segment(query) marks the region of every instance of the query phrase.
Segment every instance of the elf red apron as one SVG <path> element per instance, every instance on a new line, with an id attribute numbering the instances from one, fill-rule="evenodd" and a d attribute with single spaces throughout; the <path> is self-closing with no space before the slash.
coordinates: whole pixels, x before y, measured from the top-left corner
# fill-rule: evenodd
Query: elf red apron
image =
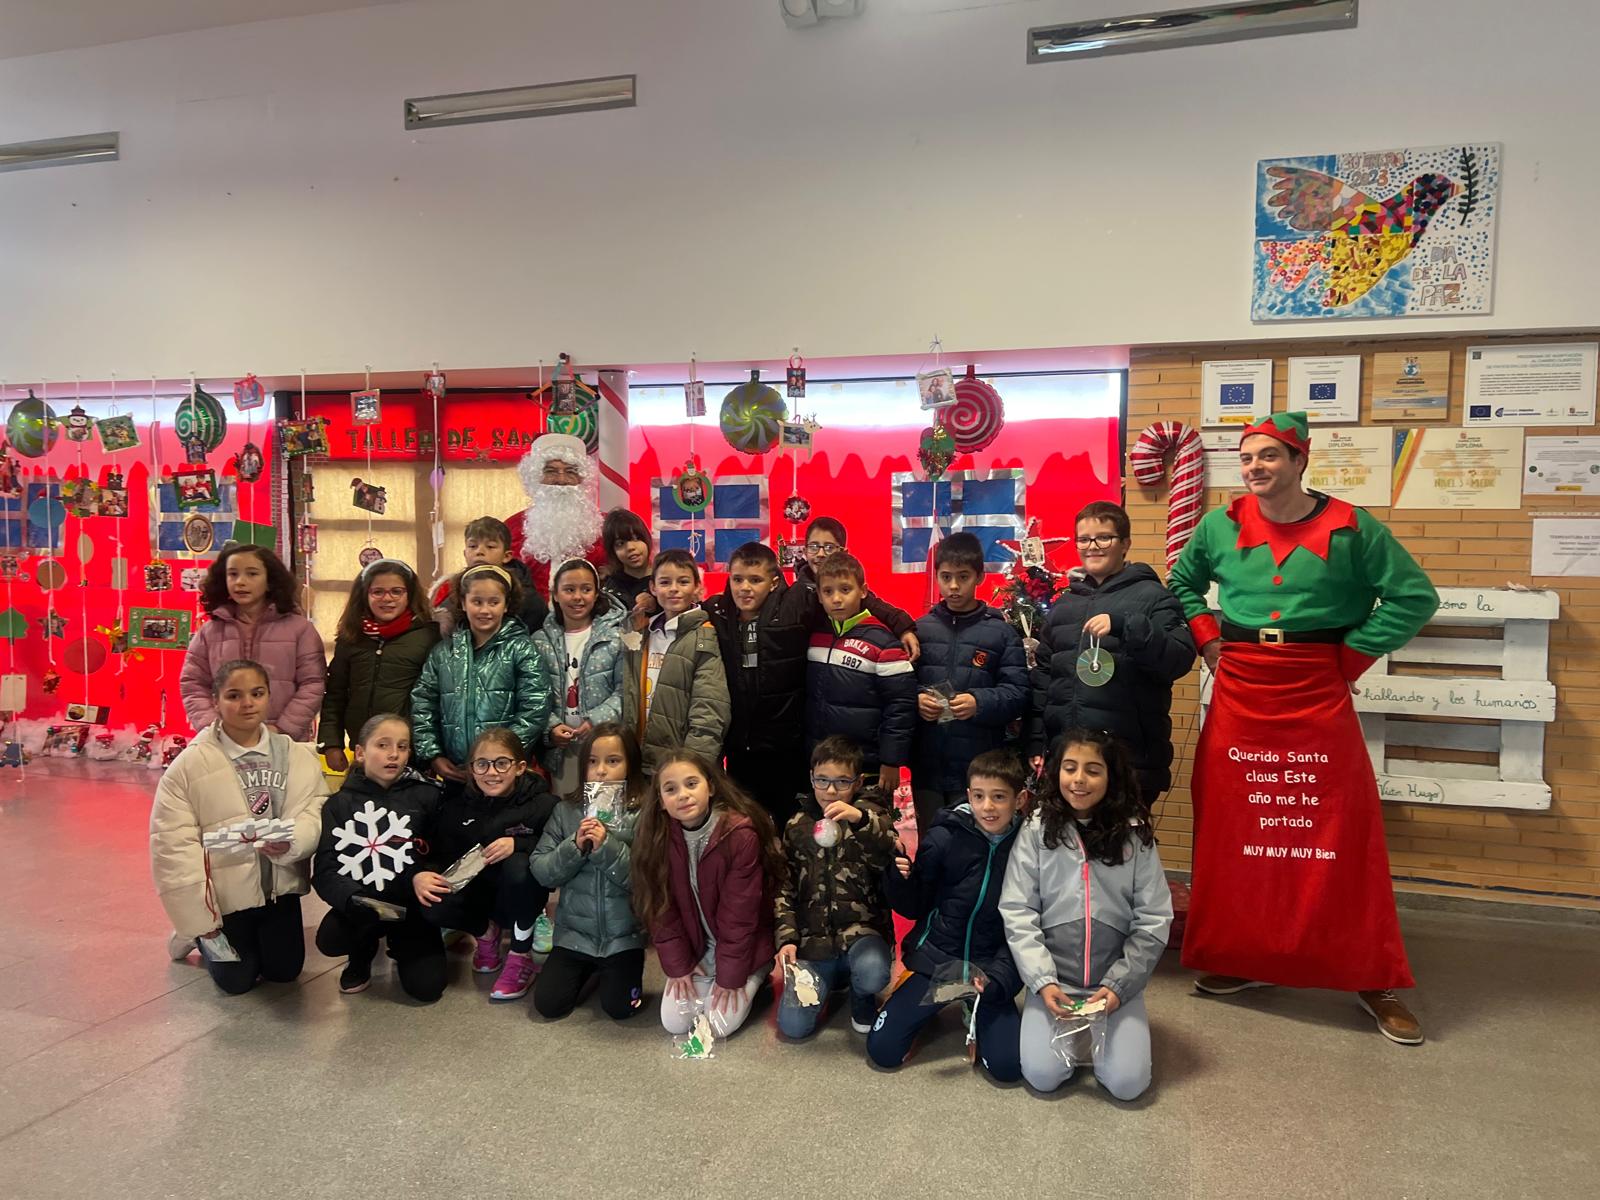
<path id="1" fill-rule="evenodd" d="M 1227 642 L 1197 751 L 1193 782 L 1195 837 L 1192 895 L 1181 957 L 1185 967 L 1289 986 L 1356 991 L 1414 986 L 1398 925 L 1376 781 L 1348 688 L 1337 667 L 1338 645 L 1324 644 L 1259 645 Z"/>

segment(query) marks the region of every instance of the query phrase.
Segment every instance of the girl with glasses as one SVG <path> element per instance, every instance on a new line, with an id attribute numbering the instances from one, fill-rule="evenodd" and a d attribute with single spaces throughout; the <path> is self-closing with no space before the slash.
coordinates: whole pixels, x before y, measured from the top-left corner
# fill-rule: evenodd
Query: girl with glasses
<path id="1" fill-rule="evenodd" d="M 488 997 L 494 1002 L 515 1001 L 528 993 L 539 969 L 533 953 L 549 951 L 550 943 L 536 944 L 536 933 L 550 895 L 530 871 L 530 858 L 557 803 L 541 775 L 527 770 L 523 747 L 511 730 L 497 726 L 482 731 L 473 742 L 467 759 L 470 781 L 464 790 L 445 798 L 426 858 L 427 869 L 418 873 L 413 886 L 427 921 L 436 927 L 464 930 L 476 937 L 473 971 L 499 974 Z M 474 847 L 481 847 L 486 867 L 454 892 L 441 873 Z M 509 952 L 502 953 L 502 934 L 510 934 Z"/>
<path id="2" fill-rule="evenodd" d="M 332 661 L 327 669 L 326 684 L 318 729 L 319 745 L 329 768 L 337 773 L 347 770 L 346 741 L 355 746 L 360 730 L 375 713 L 392 713 L 409 718 L 412 692 L 434 645 L 441 639 L 423 587 L 412 567 L 395 559 L 378 559 L 363 569 L 354 581 L 338 624 Z"/>

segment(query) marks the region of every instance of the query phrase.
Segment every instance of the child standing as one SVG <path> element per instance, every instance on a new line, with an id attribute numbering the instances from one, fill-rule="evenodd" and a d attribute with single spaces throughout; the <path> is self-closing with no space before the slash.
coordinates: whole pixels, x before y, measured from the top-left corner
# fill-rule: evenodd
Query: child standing
<path id="1" fill-rule="evenodd" d="M 1037 1090 L 1051 1092 L 1071 1077 L 1072 1068 L 1050 1049 L 1054 1017 L 1068 1016 L 1072 998 L 1105 1003 L 1108 1014 L 1103 1048 L 1094 1059 L 1095 1078 L 1118 1100 L 1132 1100 L 1144 1092 L 1151 1079 L 1150 1031 L 1142 992 L 1164 950 L 1173 914 L 1171 897 L 1138 783 L 1127 752 L 1105 732 L 1074 729 L 1063 734 L 1046 765 L 1036 809 L 1019 829 L 999 902 L 1009 944 L 1027 993 L 1021 1020 L 1020 1053 L 1022 1076 Z"/>
<path id="2" fill-rule="evenodd" d="M 415 877 L 414 890 L 430 926 L 464 930 L 477 938 L 472 970 L 484 974 L 499 972 L 488 998 L 495 1002 L 515 1000 L 527 994 L 539 969 L 532 954 L 550 951 L 548 923 L 542 915 L 550 895 L 530 872 L 530 857 L 556 804 L 542 777 L 527 769 L 523 746 L 507 728 L 495 727 L 482 731 L 473 742 L 468 761 L 471 777 L 468 787 L 445 800 L 424 869 Z M 476 845 L 482 847 L 486 867 L 459 890 L 453 892 L 441 874 Z M 510 951 L 502 956 L 502 930 L 510 933 Z"/>
<path id="3" fill-rule="evenodd" d="M 602 588 L 596 568 L 585 559 L 571 559 L 557 567 L 551 577 L 552 612 L 534 638 L 555 691 L 545 732 L 551 747 L 544 759 L 556 795 L 565 796 L 576 790 L 582 776 L 578 749 L 593 727 L 621 718 L 624 663 L 620 638 L 624 613 Z"/>
<path id="4" fill-rule="evenodd" d="M 818 582 L 817 572 L 823 561 L 831 555 L 844 552 L 847 544 L 847 531 L 842 522 L 833 517 L 817 516 L 806 527 L 802 558 L 795 564 L 794 575 L 796 584 L 803 584 L 815 589 Z"/>
<path id="5" fill-rule="evenodd" d="M 512 536 L 505 522 L 490 516 L 481 516 L 468 524 L 464 532 L 463 560 L 465 569 L 484 564 L 501 566 L 516 580 L 520 589 L 520 601 L 514 611 L 530 633 L 542 628 L 549 611 L 543 595 L 533 586 L 527 564 L 512 552 Z M 457 614 L 449 605 L 450 592 L 455 581 L 447 580 L 437 588 L 433 597 L 434 617 L 438 622 L 443 636 L 448 637 L 454 631 Z"/>
<path id="6" fill-rule="evenodd" d="M 869 776 L 876 774 L 879 788 L 891 796 L 898 780 L 899 768 L 909 762 L 917 708 L 917 681 L 910 658 L 887 628 L 862 607 L 866 593 L 864 568 L 857 558 L 840 551 L 823 559 L 818 570 L 818 589 L 825 615 L 813 632 L 808 653 L 806 734 L 809 751 L 825 738 L 839 733 L 864 748 L 864 768 Z"/>
<path id="7" fill-rule="evenodd" d="M 811 754 L 811 792 L 782 835 L 789 868 L 776 902 L 776 937 L 779 966 L 791 964 L 807 970 L 818 980 L 817 996 L 802 998 L 787 981 L 778 1012 L 778 1029 L 789 1038 L 805 1038 L 816 1029 L 828 992 L 849 987 L 851 1028 L 858 1034 L 868 1033 L 877 1014 L 877 996 L 888 985 L 891 959 L 892 923 L 881 885 L 883 871 L 895 852 L 894 818 L 877 788 L 863 788 L 861 750 L 846 738 L 834 736 L 821 741 Z"/>
<path id="8" fill-rule="evenodd" d="M 213 679 L 211 707 L 215 715 L 168 767 L 155 790 L 150 829 L 152 871 L 161 902 L 175 928 L 168 950 L 181 961 L 200 939 L 202 959 L 218 988 L 236 996 L 252 989 L 259 978 L 286 983 L 300 975 L 305 955 L 300 899 L 309 889 L 309 859 L 317 844 L 327 789 L 321 767 L 309 747 L 265 728 L 272 695 L 266 668 L 250 660 L 222 663 Z M 276 818 L 294 822 L 291 840 L 260 844 L 254 849 L 206 852 L 202 834 L 251 819 Z M 225 958 L 230 944 L 235 958 Z"/>
<path id="9" fill-rule="evenodd" d="M 664 1029 L 678 1036 L 691 1029 L 696 1001 L 703 1002 L 715 1036 L 727 1037 L 745 1022 L 760 986 L 769 978 L 773 955 L 773 905 L 785 873 L 785 861 L 767 814 L 707 759 L 694 751 L 676 750 L 663 755 L 642 811 L 634 847 L 633 880 L 635 909 L 650 932 L 667 979 L 660 1012 Z"/>
<path id="10" fill-rule="evenodd" d="M 355 762 L 341 787 L 325 805 L 322 836 L 314 862 L 313 887 L 330 908 L 317 930 L 316 945 L 325 956 L 348 958 L 339 980 L 340 992 L 354 995 L 367 989 L 380 941 L 385 941 L 403 990 L 413 999 L 429 1004 L 439 999 L 447 982 L 445 952 L 439 930 L 422 919 L 411 886 L 422 848 L 432 838 L 439 814 L 440 787 L 410 768 L 411 732 L 408 720 L 395 713 L 373 715 L 358 733 L 353 749 Z"/>
<path id="11" fill-rule="evenodd" d="M 409 718 L 412 692 L 429 654 L 441 638 L 419 578 L 409 565 L 394 559 L 378 559 L 363 569 L 354 582 L 338 626 L 318 728 L 319 745 L 330 769 L 339 773 L 347 769 L 346 738 L 354 746 L 367 722 L 377 713 L 390 713 Z"/>
<path id="12" fill-rule="evenodd" d="M 741 545 L 731 556 L 727 589 L 704 605 L 717 632 L 732 700 L 732 721 L 725 743 L 728 773 L 768 811 L 781 831 L 798 809 L 797 797 L 809 790 L 805 738 L 806 657 L 813 628 L 823 615 L 815 588 L 784 583 L 776 554 L 762 542 Z M 868 592 L 864 606 L 903 641 L 914 627 L 908 615 Z"/>
<path id="13" fill-rule="evenodd" d="M 266 670 L 271 693 L 266 719 L 269 730 L 284 733 L 297 741 L 309 741 L 325 688 L 326 663 L 321 636 L 300 610 L 296 581 L 277 555 L 265 547 L 235 544 L 224 548 L 207 570 L 199 604 L 212 617 L 190 641 L 179 680 L 180 695 L 191 726 L 198 734 L 217 719 L 212 683 L 221 664 L 241 660 L 257 662 Z"/>
<path id="14" fill-rule="evenodd" d="M 918 831 L 927 832 L 939 811 L 968 799 L 967 767 L 975 756 L 1005 744 L 1008 724 L 1026 713 L 1029 691 L 1026 655 L 1018 632 L 994 608 L 977 600 L 976 591 L 984 576 L 983 544 L 971 533 L 958 532 L 938 542 L 933 562 L 942 599 L 916 625 L 923 652 L 917 663 L 918 721 L 912 776 Z"/>
<path id="15" fill-rule="evenodd" d="M 657 554 L 650 589 L 660 610 L 643 632 L 625 635 L 626 665 L 623 711 L 625 724 L 638 732 L 647 777 L 653 774 L 662 757 L 678 746 L 718 762 L 731 716 L 729 693 L 717 636 L 704 610 L 698 606 L 701 579 L 695 559 L 683 550 L 668 550 Z"/>
<path id="16" fill-rule="evenodd" d="M 596 978 L 601 1010 L 614 1020 L 626 1020 L 642 1007 L 642 981 L 645 955 L 643 930 L 632 908 L 631 867 L 633 842 L 641 805 L 647 789 L 638 742 L 624 725 L 613 722 L 596 725 L 580 746 L 587 782 L 622 785 L 624 796 L 605 821 L 588 814 L 581 788 L 557 805 L 540 838 L 532 860 L 533 874 L 544 887 L 559 890 L 555 927 L 555 943 L 534 990 L 534 1008 L 548 1020 L 567 1016 L 575 1007 L 589 978 Z"/>
<path id="17" fill-rule="evenodd" d="M 650 532 L 642 518 L 626 508 L 616 508 L 607 513 L 603 521 L 601 538 L 607 559 L 604 575 L 604 589 L 623 611 L 625 623 L 631 618 L 633 628 L 641 628 L 655 609 L 654 599 L 650 592 L 653 550 Z"/>
<path id="18" fill-rule="evenodd" d="M 521 601 L 520 587 L 502 566 L 486 564 L 466 569 L 453 581 L 449 603 L 455 615 L 456 630 L 432 649 L 413 692 L 414 752 L 447 782 L 463 786 L 470 778 L 466 765 L 472 743 L 486 727 L 505 725 L 528 751 L 537 746 L 551 706 L 551 686 L 542 660 L 521 620 L 509 615 Z"/>
<path id="19" fill-rule="evenodd" d="M 908 972 L 896 985 L 868 1039 L 868 1055 L 877 1066 L 894 1069 L 904 1062 L 918 1033 L 946 1006 L 929 995 L 934 979 L 973 984 L 978 991 L 974 1021 L 977 1057 L 993 1079 L 1013 1083 L 1022 1076 L 1018 1058 L 1019 1018 L 1014 999 L 1021 983 L 1009 950 L 999 909 L 1001 890 L 1015 838 L 1024 773 L 1014 753 L 994 749 L 975 756 L 968 767 L 968 802 L 937 812 L 931 830 L 921 839 L 914 863 L 901 853 L 884 875 L 884 889 L 896 913 L 915 922 L 902 944 L 902 961 Z"/>

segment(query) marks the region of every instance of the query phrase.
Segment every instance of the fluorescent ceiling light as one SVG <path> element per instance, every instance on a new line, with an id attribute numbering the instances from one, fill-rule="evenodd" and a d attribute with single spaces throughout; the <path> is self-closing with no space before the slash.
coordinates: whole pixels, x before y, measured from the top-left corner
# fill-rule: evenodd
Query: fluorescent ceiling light
<path id="1" fill-rule="evenodd" d="M 0 171 L 11 171 L 41 167 L 115 160 L 119 158 L 119 132 L 108 132 L 17 143 L 0 146 Z"/>
<path id="2" fill-rule="evenodd" d="M 1357 21 L 1357 0 L 1257 0 L 1241 3 L 1204 5 L 1188 9 L 1129 16 L 1105 18 L 1030 28 L 1027 54 L 1028 62 L 1061 61 L 1088 57 L 1275 36 L 1355 28 Z"/>
<path id="3" fill-rule="evenodd" d="M 619 76 L 410 99 L 405 101 L 405 127 L 411 129 L 555 115 L 565 113 L 601 110 L 636 106 L 636 75 Z"/>

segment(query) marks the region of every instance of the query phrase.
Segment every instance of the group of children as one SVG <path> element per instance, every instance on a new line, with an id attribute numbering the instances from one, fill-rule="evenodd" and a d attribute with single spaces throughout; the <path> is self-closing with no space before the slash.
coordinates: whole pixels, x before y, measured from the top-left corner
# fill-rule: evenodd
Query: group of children
<path id="1" fill-rule="evenodd" d="M 202 602 L 213 617 L 191 645 L 181 690 L 198 735 L 160 782 L 151 823 L 155 879 L 174 926 L 173 957 L 194 950 L 226 992 L 295 977 L 304 962 L 298 898 L 313 886 L 330 907 L 315 937 L 322 953 L 346 959 L 340 990 L 364 991 L 378 950 L 385 947 L 406 994 L 430 1002 L 446 987 L 445 935 L 454 930 L 474 938 L 473 970 L 496 975 L 491 1001 L 527 996 L 547 1019 L 569 1014 L 592 979 L 606 1014 L 621 1021 L 641 1008 L 647 937 L 667 978 L 659 1019 L 682 1034 L 703 1011 L 718 1037 L 739 1029 L 777 967 L 784 980 L 776 1024 L 787 1038 L 809 1037 L 837 993 L 879 1067 L 898 1067 L 949 996 L 965 998 L 977 1055 L 994 1078 L 1057 1088 L 1071 1069 L 1051 1048 L 1056 1022 L 1083 1007 L 1108 1012 L 1094 1071 L 1112 1094 L 1131 1099 L 1149 1084 L 1149 1031 L 1140 992 L 1164 946 L 1171 913 L 1136 755 L 1108 735 L 1075 727 L 1053 731 L 1047 762 L 1027 710 L 1040 685 L 1016 630 L 975 595 L 985 571 L 979 539 L 957 532 L 934 555 L 941 600 L 919 621 L 872 595 L 838 521 L 817 519 L 791 585 L 768 546 L 751 542 L 734 553 L 725 591 L 703 600 L 698 564 L 682 550 L 650 555 L 649 532 L 635 514 L 617 510 L 604 523 L 605 569 L 579 558 L 553 566 L 541 624 L 528 628 L 529 590 L 503 523 L 484 517 L 467 528 L 466 566 L 432 599 L 408 564 L 379 558 L 354 580 L 327 668 L 285 566 L 263 548 L 230 546 L 211 568 Z M 891 798 L 903 768 L 910 767 L 920 845 L 912 855 L 896 836 Z M 208 851 L 204 835 L 256 820 L 262 841 Z M 319 746 L 330 768 L 349 772 L 332 798 L 306 737 L 320 702 Z M 901 945 L 896 980 L 892 912 L 915 924 Z M 1027 776 L 1019 750 L 1040 766 L 1026 817 Z M 1132 621 L 1103 630 L 1109 656 Z"/>

